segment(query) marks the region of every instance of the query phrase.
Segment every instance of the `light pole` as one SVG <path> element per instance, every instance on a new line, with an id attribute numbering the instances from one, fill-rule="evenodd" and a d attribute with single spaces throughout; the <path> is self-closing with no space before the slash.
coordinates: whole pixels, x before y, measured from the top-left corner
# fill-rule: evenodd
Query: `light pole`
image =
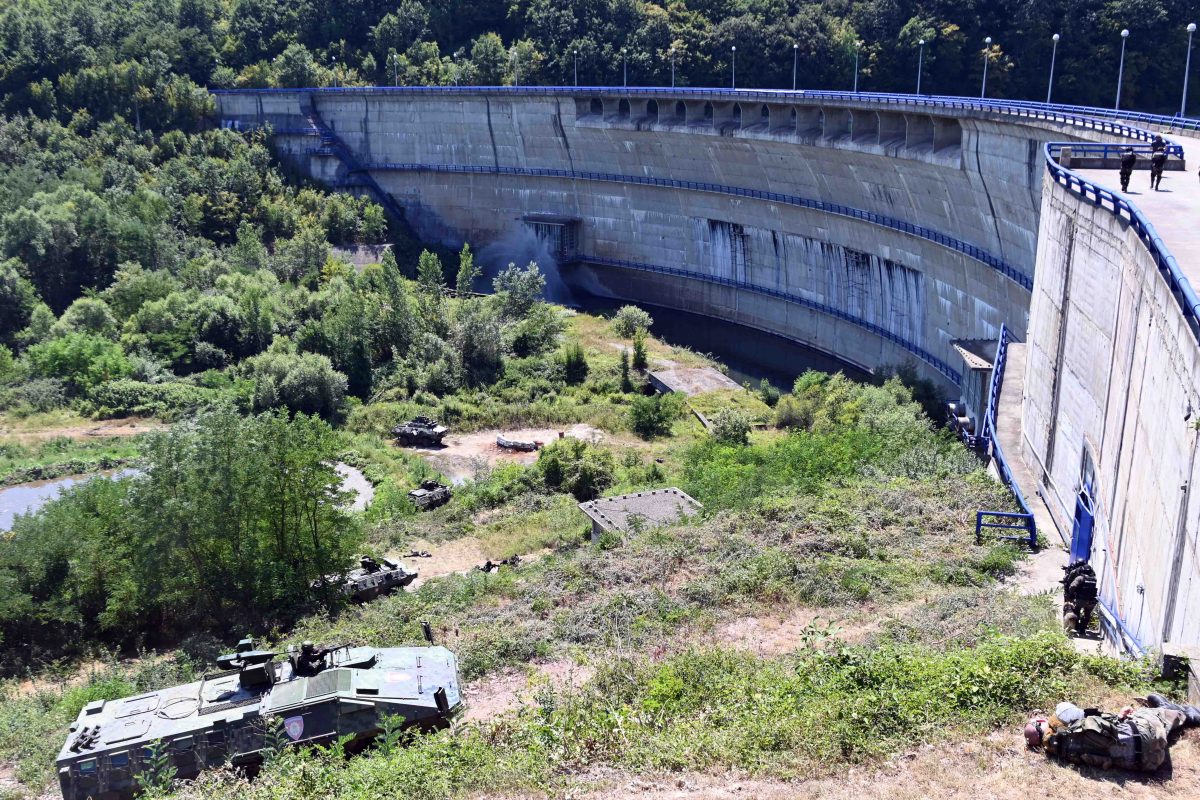
<path id="1" fill-rule="evenodd" d="M 1184 76 L 1180 115 L 1183 118 L 1186 114 L 1186 109 L 1188 81 L 1190 70 L 1190 59 L 1192 48 L 1192 37 L 1197 28 L 1196 23 L 1189 23 L 1186 29 L 1188 33 L 1188 45 Z"/>
<path id="2" fill-rule="evenodd" d="M 332 79 L 334 88 L 337 88 L 336 57 L 331 55 L 330 60 L 331 79 Z"/>
<path id="3" fill-rule="evenodd" d="M 856 40 L 855 45 L 855 63 L 853 85 L 853 92 L 858 93 L 859 63 L 860 47 L 862 43 L 860 40 Z"/>
<path id="4" fill-rule="evenodd" d="M 798 55 L 798 43 L 793 43 L 793 52 L 794 56 L 793 61 L 793 75 L 792 90 L 796 92 L 797 86 L 797 77 Z"/>
<path id="5" fill-rule="evenodd" d="M 627 87 L 627 49 L 622 47 L 623 71 L 623 87 Z"/>
<path id="6" fill-rule="evenodd" d="M 1052 37 L 1053 46 L 1052 53 L 1046 102 L 1048 105 L 1051 101 L 1051 97 L 1053 84 L 1057 45 L 1060 40 L 1060 35 L 1056 32 Z"/>
<path id="7" fill-rule="evenodd" d="M 1130 33 L 1128 29 L 1122 29 L 1120 33 L 1122 40 L 1119 71 L 1114 109 L 1119 111 L 1123 78 L 1123 67 L 1126 45 L 1126 41 Z"/>
<path id="8" fill-rule="evenodd" d="M 670 60 L 671 62 L 671 88 L 675 88 L 675 51 L 673 47 L 669 51 Z"/>
<path id="9" fill-rule="evenodd" d="M 919 97 L 921 93 L 921 81 L 923 69 L 923 52 L 926 41 L 923 39 L 919 39 L 919 56 L 916 89 L 916 93 Z"/>
<path id="10" fill-rule="evenodd" d="M 577 49 L 573 51 L 574 63 L 574 86 L 578 87 L 578 51 Z"/>
<path id="11" fill-rule="evenodd" d="M 985 37 L 985 47 L 983 53 L 983 70 L 980 99 L 985 98 L 986 92 L 986 82 L 990 46 L 993 40 L 990 36 Z"/>
<path id="12" fill-rule="evenodd" d="M 736 89 L 736 45 L 731 46 L 731 89 Z"/>

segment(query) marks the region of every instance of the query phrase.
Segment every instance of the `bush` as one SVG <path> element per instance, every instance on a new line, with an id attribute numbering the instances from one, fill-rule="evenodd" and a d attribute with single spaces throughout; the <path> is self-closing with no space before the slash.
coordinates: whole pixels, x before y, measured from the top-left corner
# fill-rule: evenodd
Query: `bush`
<path id="1" fill-rule="evenodd" d="M 113 417 L 133 414 L 170 419 L 177 419 L 222 399 L 237 397 L 235 392 L 218 390 L 180 382 L 150 384 L 132 380 L 118 380 L 102 384 L 91 395 L 91 402 L 95 405 L 97 415 L 101 417 Z M 248 410 L 248 404 L 242 403 L 242 410 Z"/>
<path id="2" fill-rule="evenodd" d="M 639 396 L 634 399 L 630 408 L 630 424 L 633 431 L 643 438 L 648 439 L 670 433 L 672 424 L 682 413 L 684 406 L 683 398 L 675 392 L 663 395 Z"/>
<path id="3" fill-rule="evenodd" d="M 254 383 L 253 405 L 257 410 L 285 407 L 295 413 L 316 414 L 324 418 L 332 418 L 340 415 L 346 392 L 347 382 L 345 375 L 334 370 L 328 356 L 311 353 L 298 354 L 278 352 L 267 352 L 246 360 L 243 366 L 244 372 Z"/>
<path id="4" fill-rule="evenodd" d="M 637 331 L 646 331 L 653 325 L 653 319 L 647 312 L 637 306 L 627 305 L 620 308 L 613 317 L 612 326 L 615 333 L 619 336 L 627 339 L 632 338 Z"/>
<path id="5" fill-rule="evenodd" d="M 735 409 L 723 409 L 716 416 L 712 422 L 711 434 L 715 440 L 723 444 L 742 446 L 749 444 L 749 434 L 751 427 L 749 416 Z"/>
<path id="6" fill-rule="evenodd" d="M 589 371 L 589 367 L 584 350 L 579 343 L 570 343 L 564 347 L 560 360 L 564 370 L 565 381 L 569 384 L 579 384 L 586 380 Z"/>
<path id="7" fill-rule="evenodd" d="M 550 489 L 569 492 L 579 501 L 593 500 L 614 483 L 615 460 L 610 450 L 575 438 L 558 439 L 540 452 L 537 465 L 546 486 Z"/>
<path id="8" fill-rule="evenodd" d="M 131 366 L 118 344 L 96 335 L 84 333 L 73 333 L 35 345 L 28 349 L 27 358 L 35 374 L 43 377 L 64 379 L 72 391 L 85 394 L 106 381 L 127 376 L 131 371 Z"/>
<path id="9" fill-rule="evenodd" d="M 47 412 L 65 406 L 67 402 L 67 394 L 66 387 L 63 381 L 52 378 L 42 378 L 28 381 L 13 388 L 10 394 L 10 405 L 22 411 L 37 413 Z"/>
<path id="10" fill-rule="evenodd" d="M 764 378 L 760 383 L 759 394 L 764 403 L 768 406 L 774 408 L 780 400 L 781 394 L 780 390 L 772 385 Z"/>

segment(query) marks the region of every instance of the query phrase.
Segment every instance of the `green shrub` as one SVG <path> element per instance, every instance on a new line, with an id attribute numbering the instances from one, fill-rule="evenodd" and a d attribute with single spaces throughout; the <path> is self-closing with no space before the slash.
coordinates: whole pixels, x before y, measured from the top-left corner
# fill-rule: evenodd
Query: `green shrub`
<path id="1" fill-rule="evenodd" d="M 579 343 L 570 343 L 563 348 L 562 354 L 559 360 L 563 368 L 566 382 L 570 384 L 582 384 L 586 379 L 589 371 L 589 367 L 584 350 Z"/>
<path id="2" fill-rule="evenodd" d="M 751 426 L 749 417 L 741 411 L 726 408 L 720 411 L 712 421 L 711 435 L 717 441 L 727 445 L 742 446 L 749 444 L 749 434 Z"/>
<path id="3" fill-rule="evenodd" d="M 647 331 L 653 325 L 653 320 L 649 313 L 636 306 L 627 305 L 620 308 L 613 317 L 612 325 L 614 333 L 622 338 L 628 339 L 633 337 L 637 331 Z"/>
<path id="4" fill-rule="evenodd" d="M 63 379 L 71 390 L 84 395 L 105 381 L 118 379 L 129 374 L 132 368 L 119 345 L 100 336 L 86 333 L 72 333 L 31 346 L 25 354 L 36 376 Z"/>
<path id="5" fill-rule="evenodd" d="M 563 438 L 540 450 L 537 465 L 545 485 L 552 490 L 570 492 L 579 502 L 594 499 L 614 483 L 615 459 L 609 449 L 574 438 Z"/>
<path id="6" fill-rule="evenodd" d="M 239 393 L 233 390 L 219 390 L 181 382 L 160 383 L 152 384 L 129 380 L 117 380 L 102 384 L 92 391 L 90 399 L 100 417 L 118 417 L 132 414 L 157 417 L 165 419 L 178 419 L 206 406 L 225 400 L 239 400 Z M 249 409 L 243 398 L 239 405 L 245 410 Z"/>
<path id="7" fill-rule="evenodd" d="M 646 345 L 646 333 L 642 328 L 634 332 L 633 341 L 632 368 L 639 370 L 645 370 L 648 366 L 648 359 Z"/>
<path id="8" fill-rule="evenodd" d="M 674 392 L 667 394 L 635 397 L 630 407 L 629 418 L 632 430 L 643 438 L 648 439 L 669 434 L 673 423 L 682 413 L 685 407 L 683 397 Z"/>

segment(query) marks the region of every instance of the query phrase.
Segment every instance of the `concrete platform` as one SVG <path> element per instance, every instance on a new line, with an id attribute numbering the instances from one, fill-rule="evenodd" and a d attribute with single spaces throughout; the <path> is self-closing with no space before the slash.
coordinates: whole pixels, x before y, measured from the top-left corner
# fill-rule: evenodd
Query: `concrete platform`
<path id="1" fill-rule="evenodd" d="M 742 389 L 741 385 L 716 369 L 708 367 L 692 368 L 673 367 L 653 371 L 648 374 L 652 384 L 657 389 L 664 392 L 680 392 L 690 396 L 712 391 L 726 389 Z"/>

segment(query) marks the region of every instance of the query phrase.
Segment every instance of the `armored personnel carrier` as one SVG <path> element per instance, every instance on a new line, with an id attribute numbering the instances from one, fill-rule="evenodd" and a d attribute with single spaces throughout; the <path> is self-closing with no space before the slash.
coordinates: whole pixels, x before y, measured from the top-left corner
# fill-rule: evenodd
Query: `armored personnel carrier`
<path id="1" fill-rule="evenodd" d="M 425 416 L 417 416 L 409 422 L 394 428 L 392 434 L 400 444 L 408 446 L 433 446 L 440 445 L 444 436 L 449 431 L 446 427 L 438 424 L 435 420 Z"/>
<path id="2" fill-rule="evenodd" d="M 341 589 L 344 595 L 354 602 L 365 602 L 395 589 L 404 587 L 410 583 L 418 576 L 418 572 L 410 572 L 400 564 L 388 558 L 377 560 L 369 556 L 362 556 L 360 560 L 360 567 L 350 571 L 341 582 Z M 338 582 L 338 576 L 330 576 L 325 580 L 329 583 Z"/>
<path id="3" fill-rule="evenodd" d="M 449 501 L 451 497 L 451 488 L 432 479 L 424 479 L 418 488 L 409 492 L 408 496 L 419 511 L 429 510 L 442 505 Z"/>
<path id="4" fill-rule="evenodd" d="M 364 747 L 383 729 L 383 716 L 392 715 L 406 725 L 431 729 L 445 727 L 463 708 L 456 657 L 443 647 L 376 648 L 344 646 L 317 649 L 307 642 L 301 652 L 291 651 L 287 659 L 276 661 L 276 652 L 253 649 L 252 640 L 241 641 L 236 652 L 219 657 L 217 671 L 196 682 L 118 700 L 91 702 L 82 709 L 56 761 L 63 800 L 122 800 L 135 794 L 138 773 L 151 769 L 152 758 L 166 754 L 179 779 L 194 778 L 200 771 L 225 765 L 252 766 L 261 763 L 265 751 L 289 744 L 323 744 L 350 733 L 349 753 Z"/>

